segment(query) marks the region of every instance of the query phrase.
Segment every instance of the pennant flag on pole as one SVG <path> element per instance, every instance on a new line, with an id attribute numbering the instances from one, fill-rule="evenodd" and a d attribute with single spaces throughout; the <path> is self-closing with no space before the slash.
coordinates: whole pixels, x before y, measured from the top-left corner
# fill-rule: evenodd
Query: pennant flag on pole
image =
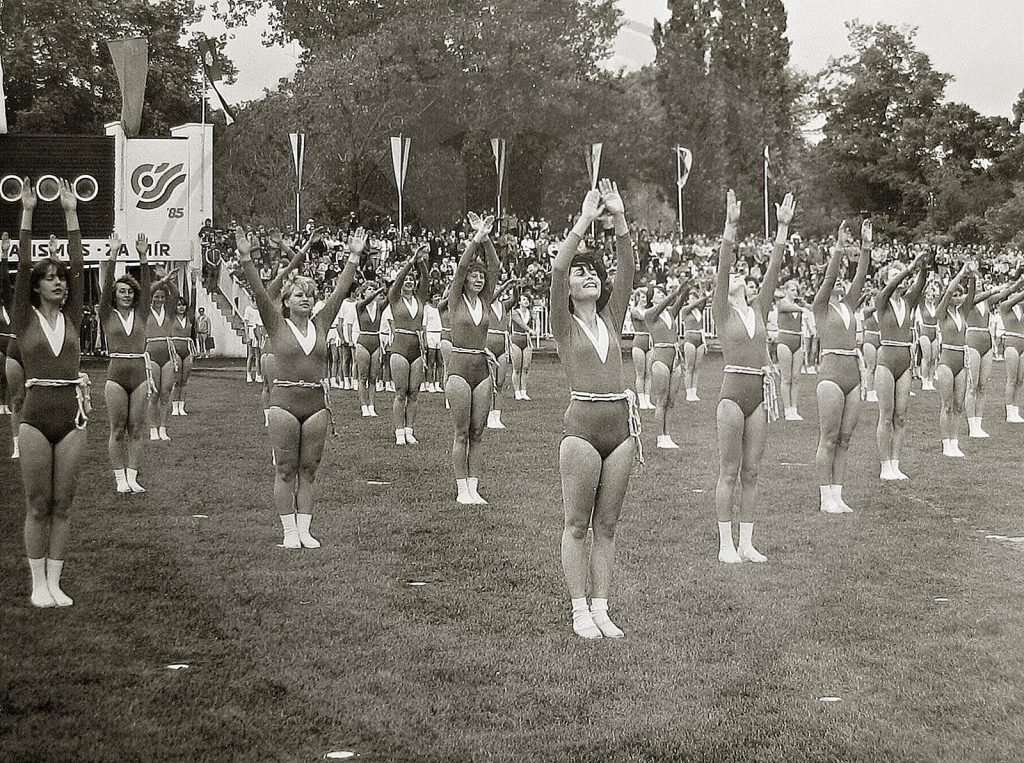
<path id="1" fill-rule="evenodd" d="M 218 82 L 222 80 L 223 76 L 223 71 L 219 59 L 219 54 L 216 41 L 203 37 L 198 40 L 198 47 L 204 69 L 207 79 L 211 82 Z"/>
<path id="2" fill-rule="evenodd" d="M 391 147 L 394 173 L 399 194 L 403 191 L 405 178 L 407 173 L 409 153 L 411 139 L 400 136 L 391 136 Z"/>
<path id="3" fill-rule="evenodd" d="M 595 143 L 591 145 L 587 154 L 587 167 L 590 178 L 592 190 L 597 187 L 599 175 L 602 148 L 603 144 L 599 143 Z"/>
<path id="4" fill-rule="evenodd" d="M 506 142 L 504 139 L 492 138 L 491 143 L 492 151 L 494 158 L 497 177 L 498 189 L 498 196 L 502 196 L 503 186 L 503 179 L 505 168 Z"/>
<path id="5" fill-rule="evenodd" d="M 236 120 L 234 112 L 217 88 L 215 84 L 211 80 L 209 91 L 212 95 L 214 101 L 220 109 L 224 112 L 226 124 L 229 126 L 235 123 Z"/>
<path id="6" fill-rule="evenodd" d="M 108 41 L 107 44 L 114 64 L 122 95 L 122 106 L 121 121 L 127 137 L 136 137 L 140 132 L 143 106 L 148 69 L 148 41 L 144 37 Z"/>
<path id="7" fill-rule="evenodd" d="M 0 134 L 6 134 L 8 130 L 8 127 L 6 115 L 6 101 L 4 88 L 3 75 L 2 60 L 0 60 Z"/>
<path id="8" fill-rule="evenodd" d="M 765 171 L 767 178 L 773 181 L 775 180 L 774 176 L 772 172 L 771 165 L 769 150 L 769 147 L 766 145 L 763 152 L 764 164 Z"/>
<path id="9" fill-rule="evenodd" d="M 692 151 L 688 148 L 676 146 L 679 159 L 677 177 L 677 186 L 681 189 L 685 187 L 692 164 L 693 158 Z"/>
<path id="10" fill-rule="evenodd" d="M 297 187 L 301 190 L 302 184 L 303 167 L 305 144 L 305 133 L 289 133 L 293 158 L 293 165 L 296 177 Z"/>

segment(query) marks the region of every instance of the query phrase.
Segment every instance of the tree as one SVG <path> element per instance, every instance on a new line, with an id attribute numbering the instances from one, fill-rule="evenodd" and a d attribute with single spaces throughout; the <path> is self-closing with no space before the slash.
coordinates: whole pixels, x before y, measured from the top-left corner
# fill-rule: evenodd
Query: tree
<path id="1" fill-rule="evenodd" d="M 719 228 L 725 190 L 732 187 L 751 207 L 758 208 L 762 192 L 762 158 L 764 146 L 770 146 L 777 187 L 788 187 L 785 169 L 798 144 L 794 118 L 800 79 L 790 71 L 786 12 L 781 0 L 670 0 L 671 19 L 655 29 L 657 81 L 667 119 L 669 145 L 682 144 L 694 151 L 694 166 L 687 188 L 688 228 L 708 231 Z"/>
<path id="2" fill-rule="evenodd" d="M 142 132 L 146 134 L 165 134 L 170 126 L 198 119 L 200 91 L 198 56 L 193 45 L 181 44 L 186 27 L 202 17 L 194 0 L 166 0 L 156 3 L 134 0 L 8 0 L 0 6 L 0 56 L 4 63 L 10 132 L 96 133 L 120 114 L 120 91 L 105 41 L 128 36 L 146 36 L 149 41 L 149 68 Z M 230 76 L 235 71 L 226 60 L 225 69 Z"/>

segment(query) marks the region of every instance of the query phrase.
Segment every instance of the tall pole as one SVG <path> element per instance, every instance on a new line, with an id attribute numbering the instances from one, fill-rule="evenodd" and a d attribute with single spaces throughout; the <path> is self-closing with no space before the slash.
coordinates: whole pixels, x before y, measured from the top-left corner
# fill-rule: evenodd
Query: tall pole
<path id="1" fill-rule="evenodd" d="M 676 183 L 677 187 L 678 228 L 679 233 L 682 234 L 683 230 L 683 210 L 682 197 L 683 193 L 682 174 L 681 147 L 677 145 L 676 148 L 677 170 L 677 179 Z"/>
<path id="2" fill-rule="evenodd" d="M 203 84 L 201 95 L 201 124 L 206 125 L 206 106 L 208 83 L 205 69 L 205 65 L 201 63 Z"/>
<path id="3" fill-rule="evenodd" d="M 295 196 L 295 229 L 297 235 L 300 230 L 300 202 L 301 190 L 297 190 Z"/>
<path id="4" fill-rule="evenodd" d="M 763 168 L 764 182 L 763 189 L 764 221 L 764 232 L 765 240 L 769 239 L 769 209 L 768 186 L 768 165 L 767 161 L 763 161 Z"/>

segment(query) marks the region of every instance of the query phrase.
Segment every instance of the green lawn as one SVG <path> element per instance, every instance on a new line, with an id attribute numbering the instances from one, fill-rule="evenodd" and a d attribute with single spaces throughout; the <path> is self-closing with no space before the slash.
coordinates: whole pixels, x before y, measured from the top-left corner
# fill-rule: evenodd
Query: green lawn
<path id="1" fill-rule="evenodd" d="M 964 462 L 940 457 L 937 393 L 919 393 L 912 403 L 908 449 L 901 463 L 910 484 L 881 484 L 874 454 L 874 406 L 867 406 L 854 442 L 846 497 L 855 515 L 822 516 L 812 466 L 817 434 L 812 377 L 803 377 L 802 424 L 775 423 L 762 470 L 762 516 L 755 537 L 769 564 L 719 565 L 712 495 L 717 471 L 714 419 L 719 361 L 701 383 L 702 403 L 677 407 L 672 429 L 681 451 L 658 451 L 646 435 L 648 467 L 633 479 L 621 528 L 612 615 L 628 635 L 619 641 L 582 642 L 572 634 L 558 553 L 561 517 L 556 451 L 567 394 L 557 365 L 541 360 L 532 375 L 532 403 L 507 402 L 504 432 L 487 431 L 488 467 L 480 487 L 490 507 L 457 506 L 447 453 L 450 431 L 440 395 L 423 395 L 417 447 L 394 447 L 385 395 L 378 419 L 360 419 L 354 392 L 334 392 L 340 436 L 329 443 L 319 485 L 322 509 L 313 529 L 325 546 L 317 551 L 285 551 L 269 500 L 272 468 L 255 385 L 244 385 L 239 370 L 205 370 L 194 375 L 189 419 L 171 418 L 172 443 L 147 443 L 142 497 L 115 495 L 106 454 L 107 418 L 100 398 L 90 429 L 90 457 L 79 492 L 65 587 L 77 602 L 70 610 L 32 610 L 20 529 L 24 511 L 17 468 L 0 449 L 0 761 L 196 760 L 315 761 L 336 750 L 354 750 L 362 761 L 1019 760 L 1024 757 L 1023 544 L 985 535 L 1022 536 L 1024 429 L 1002 423 L 1002 365 L 996 365 L 986 423 L 991 441 L 963 440 Z M 0 421 L 2 448 L 9 448 L 7 417 Z M 88 369 L 102 391 L 102 366 Z"/>

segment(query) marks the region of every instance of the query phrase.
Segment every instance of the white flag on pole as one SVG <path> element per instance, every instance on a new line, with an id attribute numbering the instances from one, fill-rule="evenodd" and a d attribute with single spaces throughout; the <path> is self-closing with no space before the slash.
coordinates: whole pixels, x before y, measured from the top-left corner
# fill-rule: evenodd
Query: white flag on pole
<path id="1" fill-rule="evenodd" d="M 295 171 L 297 183 L 297 188 L 301 191 L 302 185 L 303 167 L 305 144 L 305 133 L 290 133 L 290 137 L 293 159 L 293 166 Z"/>
<path id="2" fill-rule="evenodd" d="M 411 139 L 400 136 L 393 136 L 390 138 L 394 173 L 397 187 L 400 195 L 403 191 L 407 171 Z"/>
<path id="3" fill-rule="evenodd" d="M 589 148 L 587 155 L 587 167 L 591 183 L 592 190 L 597 187 L 599 177 L 602 148 L 603 143 L 593 143 Z"/>
<path id="4" fill-rule="evenodd" d="M 499 196 L 503 193 L 503 180 L 505 168 L 506 142 L 504 139 L 492 138 L 491 143 L 492 151 L 494 158 L 497 177 L 498 189 Z"/>
<path id="5" fill-rule="evenodd" d="M 2 60 L 0 60 L 0 134 L 6 134 L 8 130 L 8 127 L 6 115 L 6 101 L 4 88 Z"/>
<path id="6" fill-rule="evenodd" d="M 692 165 L 693 157 L 692 151 L 688 148 L 676 146 L 676 150 L 680 159 L 678 176 L 677 177 L 677 186 L 681 189 L 685 187 Z"/>

